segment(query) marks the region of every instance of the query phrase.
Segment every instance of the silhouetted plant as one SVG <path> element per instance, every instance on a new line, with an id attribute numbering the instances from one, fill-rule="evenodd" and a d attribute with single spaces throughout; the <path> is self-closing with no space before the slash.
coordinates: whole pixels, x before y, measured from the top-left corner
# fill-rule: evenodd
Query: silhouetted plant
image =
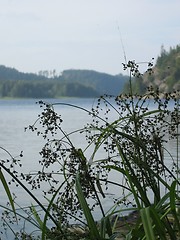
<path id="1" fill-rule="evenodd" d="M 167 141 L 165 137 L 167 134 L 171 137 L 177 137 L 177 130 L 179 123 L 179 117 L 178 92 L 163 94 L 159 93 L 158 89 L 154 90 L 150 87 L 144 96 L 139 96 L 133 93 L 131 82 L 131 77 L 135 76 L 137 77 L 141 76 L 136 63 L 131 61 L 124 65 L 124 69 L 130 69 L 130 93 L 126 95 L 121 95 L 116 97 L 110 96 L 102 96 L 97 101 L 97 105 L 89 111 L 66 103 L 67 106 L 79 108 L 92 116 L 92 122 L 82 129 L 76 130 L 85 135 L 88 145 L 85 151 L 77 148 L 71 140 L 71 134 L 65 133 L 61 127 L 62 119 L 54 110 L 55 105 L 48 104 L 40 102 L 41 106 L 44 106 L 44 110 L 39 117 L 40 124 L 44 127 L 44 131 L 40 132 L 36 129 L 37 123 L 29 128 L 37 131 L 38 136 L 40 134 L 47 139 L 47 143 L 40 153 L 43 159 L 40 163 L 43 168 L 33 180 L 33 187 L 37 187 L 42 180 L 49 181 L 51 186 L 48 193 L 55 194 L 57 190 L 56 184 L 63 180 L 54 179 L 56 174 L 64 175 L 63 190 L 58 192 L 53 212 L 58 220 L 68 226 L 69 217 L 80 219 L 83 214 L 82 209 L 76 190 L 76 183 L 77 171 L 79 175 L 79 180 L 85 199 L 89 199 L 94 200 L 88 203 L 88 206 L 92 212 L 96 205 L 100 207 L 102 214 L 102 218 L 106 216 L 101 202 L 100 197 L 107 197 L 103 187 L 108 188 L 112 184 L 119 184 L 124 194 L 124 204 L 130 204 L 139 209 L 145 208 L 158 203 L 161 199 L 165 191 L 162 186 L 169 191 L 171 187 L 167 180 L 168 177 L 173 181 L 177 181 L 177 177 L 176 173 L 167 168 L 164 162 L 164 143 Z M 108 173 L 114 170 L 122 175 L 123 182 L 108 182 Z M 45 171 L 52 165 L 57 165 L 58 171 L 51 174 Z M 104 149 L 106 156 L 101 159 L 96 155 L 100 149 Z M 86 155 L 86 150 L 93 145 L 93 150 L 91 156 Z M 54 139 L 50 138 L 50 134 L 54 137 L 59 131 L 63 137 Z M 117 115 L 113 120 L 109 117 L 114 110 Z M 170 110 L 169 103 L 174 100 L 174 108 Z M 152 64 L 149 63 L 148 73 L 152 73 Z M 151 110 L 148 106 L 153 101 L 155 108 Z M 131 192 L 133 196 L 130 199 L 125 195 Z M 122 204 L 118 197 L 114 204 Z M 173 163 L 177 171 L 177 164 L 172 158 Z M 32 177 L 28 175 L 28 180 Z"/>
<path id="2" fill-rule="evenodd" d="M 158 89 L 148 88 L 147 93 L 142 96 L 133 92 L 131 81 L 133 77 L 141 76 L 138 64 L 130 60 L 127 64 L 123 64 L 124 69 L 129 71 L 130 76 L 129 87 L 129 94 L 122 94 L 118 96 L 101 96 L 90 110 L 71 104 L 59 103 L 51 104 L 39 101 L 42 111 L 35 123 L 27 128 L 44 138 L 46 142 L 40 153 L 42 158 L 39 162 L 41 168 L 35 173 L 21 174 L 21 179 L 26 181 L 34 189 L 40 189 L 47 200 L 47 206 L 40 206 L 44 212 L 44 219 L 41 220 L 35 208 L 31 208 L 42 233 L 42 238 L 74 239 L 115 239 L 121 232 L 121 228 L 117 233 L 114 229 L 117 222 L 113 225 L 111 220 L 116 213 L 116 217 L 127 209 L 135 210 L 139 213 L 138 218 L 133 226 L 127 222 L 131 227 L 127 234 L 127 239 L 153 239 L 157 238 L 164 239 L 178 239 L 180 230 L 179 213 L 175 210 L 179 203 L 179 191 L 178 187 L 179 161 L 178 141 L 179 133 L 179 92 L 161 94 Z M 56 105 L 65 105 L 87 113 L 92 117 L 92 121 L 85 126 L 67 134 L 62 128 L 63 118 L 56 111 Z M 165 145 L 168 136 L 177 140 L 177 153 L 175 158 L 169 154 L 169 157 L 172 161 L 172 169 L 166 166 L 164 159 Z M 107 197 L 112 185 L 119 186 L 119 193 L 114 193 L 112 208 L 107 214 L 102 201 Z M 87 142 L 86 148 L 82 149 L 76 147 L 76 143 L 72 141 L 72 136 L 77 133 Z M 98 208 L 101 213 L 99 224 L 95 222 L 93 212 Z M 72 229 L 72 222 L 80 224 L 81 229 L 75 233 Z M 110 180 L 109 175 L 112 171 L 119 176 L 116 180 Z M 148 65 L 148 72 L 152 75 L 152 61 Z M 12 172 L 15 181 L 20 184 L 16 172 Z M 43 189 L 42 182 L 47 182 L 49 188 Z M 49 219 L 53 222 L 54 227 L 50 230 Z M 7 171 L 3 163 L 2 167 Z M 149 107 L 152 102 L 153 108 Z"/>

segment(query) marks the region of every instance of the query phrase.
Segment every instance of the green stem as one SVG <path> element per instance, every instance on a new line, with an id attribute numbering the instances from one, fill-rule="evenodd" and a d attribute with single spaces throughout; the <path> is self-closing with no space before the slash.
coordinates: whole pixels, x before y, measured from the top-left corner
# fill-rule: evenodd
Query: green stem
<path id="1" fill-rule="evenodd" d="M 16 181 L 29 195 L 29 196 L 33 197 L 31 198 L 35 200 L 35 201 L 43 210 L 49 217 L 54 223 L 58 228 L 59 230 L 60 229 L 60 230 L 62 234 L 62 230 L 60 227 L 59 229 L 59 225 L 58 223 L 47 210 L 43 205 L 33 194 L 19 179 L 15 176 L 13 175 L 15 174 L 11 173 L 9 169 L 5 167 L 2 163 L 0 163 L 0 167 L 1 167 Z"/>

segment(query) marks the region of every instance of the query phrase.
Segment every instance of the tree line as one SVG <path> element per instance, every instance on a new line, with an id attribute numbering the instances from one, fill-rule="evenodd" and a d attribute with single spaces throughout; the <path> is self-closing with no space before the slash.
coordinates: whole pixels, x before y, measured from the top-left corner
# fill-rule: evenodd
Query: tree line
<path id="1" fill-rule="evenodd" d="M 116 95 L 120 93 L 123 89 L 124 85 L 128 78 L 120 74 L 115 76 L 90 70 L 67 70 L 63 71 L 61 75 L 57 75 L 55 70 L 50 74 L 52 75 L 46 73 L 46 71 L 41 71 L 37 74 L 29 73 L 23 73 L 13 68 L 9 68 L 2 65 L 0 67 L 0 97 L 3 98 L 7 97 L 14 98 L 55 98 L 67 96 L 68 97 L 94 97 L 99 96 L 106 93 Z"/>
<path id="2" fill-rule="evenodd" d="M 164 46 L 162 44 L 160 54 L 157 58 L 156 62 L 153 68 L 151 69 L 153 70 L 151 75 L 147 74 L 146 73 L 138 78 L 135 78 L 133 82 L 133 90 L 140 94 L 144 94 L 146 91 L 148 86 L 152 86 L 156 88 L 158 87 L 161 92 L 170 92 L 176 90 L 180 90 L 180 45 L 176 45 L 175 47 L 170 47 L 169 51 L 165 50 Z M 128 85 L 126 85 L 125 90 L 127 93 L 128 89 Z"/>

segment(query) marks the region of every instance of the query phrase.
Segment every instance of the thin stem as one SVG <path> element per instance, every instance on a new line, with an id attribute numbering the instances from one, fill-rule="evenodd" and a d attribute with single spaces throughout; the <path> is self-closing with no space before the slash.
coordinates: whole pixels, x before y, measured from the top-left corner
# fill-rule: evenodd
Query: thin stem
<path id="1" fill-rule="evenodd" d="M 30 196 L 35 200 L 35 201 L 43 210 L 49 217 L 59 229 L 59 225 L 58 223 L 47 210 L 43 205 L 33 194 L 19 179 L 15 176 L 13 175 L 15 174 L 11 173 L 9 169 L 4 166 L 4 165 L 0 163 L 0 167 L 1 167 L 16 181 L 29 195 Z M 62 232 L 62 230 L 60 227 L 60 231 Z"/>

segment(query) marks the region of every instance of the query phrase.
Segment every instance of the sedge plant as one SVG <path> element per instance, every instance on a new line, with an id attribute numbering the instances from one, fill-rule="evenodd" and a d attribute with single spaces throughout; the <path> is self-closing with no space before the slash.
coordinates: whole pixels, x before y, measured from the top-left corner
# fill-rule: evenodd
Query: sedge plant
<path id="1" fill-rule="evenodd" d="M 179 200 L 179 149 L 179 92 L 161 94 L 158 89 L 149 88 L 144 95 L 139 95 L 133 92 L 133 79 L 140 76 L 138 65 L 134 61 L 130 61 L 123 65 L 125 70 L 129 70 L 130 77 L 129 82 L 129 93 L 116 96 L 101 96 L 90 110 L 76 105 L 65 103 L 59 103 L 51 104 L 40 101 L 40 105 L 43 110 L 34 124 L 27 128 L 46 139 L 46 143 L 40 153 L 42 159 L 39 161 L 40 167 L 37 173 L 21 174 L 21 185 L 29 184 L 32 188 L 41 190 L 47 202 L 47 206 L 42 206 L 36 200 L 44 214 L 41 218 L 35 206 L 31 206 L 30 210 L 41 232 L 41 239 L 96 239 L 100 240 L 111 239 L 150 239 L 176 239 L 180 237 L 179 211 L 177 211 Z M 56 111 L 56 105 L 76 108 L 78 112 L 83 111 L 92 117 L 91 121 L 81 128 L 69 133 L 64 131 L 62 126 L 63 118 Z M 176 140 L 177 146 L 177 154 L 172 156 L 166 149 L 167 136 Z M 79 134 L 87 143 L 84 148 L 79 148 L 73 140 L 73 134 Z M 111 194 L 112 207 L 108 210 L 104 205 L 104 200 L 109 198 L 109 190 Z M 172 170 L 167 166 L 164 158 L 165 152 L 172 163 Z M 123 216 L 126 211 L 136 213 L 134 221 L 131 217 L 135 215 Z M 148 63 L 148 72 L 152 74 L 152 63 Z M 49 187 L 43 190 L 43 182 L 47 183 Z M 98 208 L 99 219 L 94 218 Z M 110 191 L 115 188 L 119 190 L 113 193 Z M 112 174 L 116 176 L 115 180 L 110 178 Z M 8 171 L 3 164 L 4 171 Z M 14 177 L 15 181 L 20 181 Z M 153 108 L 150 107 L 153 102 Z"/>

